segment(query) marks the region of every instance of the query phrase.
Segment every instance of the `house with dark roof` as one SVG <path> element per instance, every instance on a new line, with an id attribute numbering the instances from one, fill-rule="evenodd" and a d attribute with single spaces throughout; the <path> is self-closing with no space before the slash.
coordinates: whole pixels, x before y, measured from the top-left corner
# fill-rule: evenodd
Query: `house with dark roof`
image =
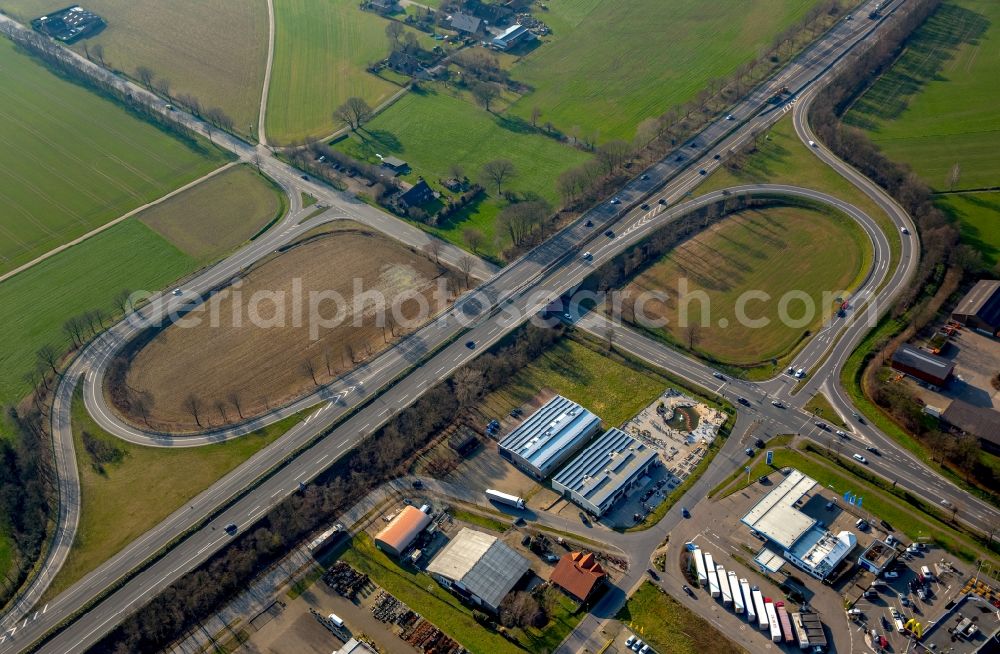
<path id="1" fill-rule="evenodd" d="M 388 68 L 401 74 L 413 77 L 423 73 L 423 67 L 418 58 L 401 50 L 393 50 L 390 54 L 385 63 Z"/>
<path id="2" fill-rule="evenodd" d="M 396 157 L 392 156 L 381 157 L 381 163 L 382 167 L 386 168 L 397 174 L 401 174 L 407 172 L 409 168 L 407 162 Z"/>
<path id="3" fill-rule="evenodd" d="M 981 280 L 963 297 L 952 313 L 952 317 L 955 321 L 968 327 L 995 336 L 1000 332 L 1000 280 Z"/>
<path id="4" fill-rule="evenodd" d="M 449 19 L 449 26 L 456 31 L 469 36 L 477 36 L 481 33 L 483 25 L 482 19 L 475 16 L 463 13 L 455 13 Z"/>
<path id="5" fill-rule="evenodd" d="M 891 367 L 914 378 L 940 388 L 946 384 L 954 369 L 954 363 L 949 360 L 929 353 L 916 347 L 904 343 L 896 349 L 892 356 Z"/>
<path id="6" fill-rule="evenodd" d="M 420 206 L 428 202 L 434 198 L 434 193 L 425 180 L 421 180 L 402 194 L 399 198 L 400 202 L 409 207 L 415 207 Z"/>
<path id="7" fill-rule="evenodd" d="M 941 420 L 946 423 L 955 431 L 977 437 L 980 441 L 981 448 L 995 454 L 1000 454 L 1000 412 L 991 407 L 980 407 L 956 398 L 940 416 Z"/>
<path id="8" fill-rule="evenodd" d="M 593 553 L 571 552 L 564 555 L 559 561 L 550 576 L 550 582 L 562 590 L 572 598 L 582 603 L 587 601 L 603 584 L 607 578 L 607 574 L 596 558 Z"/>

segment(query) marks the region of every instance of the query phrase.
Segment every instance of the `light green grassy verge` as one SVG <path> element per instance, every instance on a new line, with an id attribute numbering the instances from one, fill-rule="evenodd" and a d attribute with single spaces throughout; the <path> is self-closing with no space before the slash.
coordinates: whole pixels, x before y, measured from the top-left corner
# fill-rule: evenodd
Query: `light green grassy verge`
<path id="1" fill-rule="evenodd" d="M 833 424 L 841 428 L 847 428 L 846 423 L 833 408 L 828 399 L 820 393 L 816 393 L 803 407 L 803 410 L 813 414 L 819 419 L 828 423 Z"/>
<path id="2" fill-rule="evenodd" d="M 72 424 L 81 484 L 82 513 L 77 535 L 68 559 L 46 594 L 49 599 L 67 588 L 176 510 L 261 449 L 275 440 L 302 419 L 300 415 L 291 416 L 272 425 L 228 442 L 192 448 L 166 448 L 144 447 L 125 442 L 103 431 L 90 417 L 82 401 L 82 386 L 78 386 L 72 408 Z M 81 434 L 85 431 L 110 447 L 120 450 L 123 458 L 120 463 L 104 464 L 99 471 L 84 446 Z"/>
<path id="3" fill-rule="evenodd" d="M 630 598 L 615 617 L 658 652 L 669 652 L 673 654 L 703 654 L 708 651 L 717 654 L 745 654 L 744 650 L 730 641 L 712 625 L 653 584 L 647 580 Z"/>
<path id="4" fill-rule="evenodd" d="M 556 613 L 545 628 L 524 630 L 516 629 L 509 630 L 517 639 L 520 646 L 510 642 L 500 635 L 485 628 L 473 619 L 471 609 L 463 605 L 459 599 L 440 586 L 427 574 L 418 572 L 397 563 L 375 548 L 371 538 L 365 533 L 353 538 L 350 546 L 340 558 L 357 569 L 365 573 L 377 584 L 421 614 L 433 624 L 472 652 L 491 652 L 497 654 L 514 654 L 527 650 L 533 652 L 551 652 L 575 626 L 584 613 L 573 613 L 568 601 L 560 601 Z"/>

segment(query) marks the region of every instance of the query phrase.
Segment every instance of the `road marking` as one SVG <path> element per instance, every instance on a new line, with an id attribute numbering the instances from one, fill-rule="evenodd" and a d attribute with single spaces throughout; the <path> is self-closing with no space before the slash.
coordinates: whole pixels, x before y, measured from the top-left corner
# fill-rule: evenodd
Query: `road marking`
<path id="1" fill-rule="evenodd" d="M 49 603 L 47 603 L 44 608 L 42 612 L 44 615 L 47 612 L 48 604 Z"/>
<path id="2" fill-rule="evenodd" d="M 253 515 L 261 510 L 262 507 L 259 505 L 253 509 L 248 513 L 248 517 Z"/>
<path id="3" fill-rule="evenodd" d="M 338 448 L 342 448 L 343 447 L 347 444 L 349 439 L 345 439 L 345 440 L 341 442 L 338 446 Z"/>
<path id="4" fill-rule="evenodd" d="M 283 492 L 283 489 L 280 489 L 276 491 L 269 497 L 273 498 Z"/>
<path id="5" fill-rule="evenodd" d="M 328 458 L 329 455 L 324 455 L 318 459 L 317 462 L 321 462 Z"/>

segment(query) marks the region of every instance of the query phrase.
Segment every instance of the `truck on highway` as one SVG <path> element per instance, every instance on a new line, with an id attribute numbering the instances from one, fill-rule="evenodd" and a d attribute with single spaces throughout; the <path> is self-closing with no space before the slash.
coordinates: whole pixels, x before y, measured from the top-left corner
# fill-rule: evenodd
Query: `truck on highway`
<path id="1" fill-rule="evenodd" d="M 752 595 L 759 629 L 764 630 L 768 629 L 769 625 L 769 621 L 767 616 L 765 603 L 761 592 L 758 587 L 754 586 L 752 589 Z"/>
<path id="2" fill-rule="evenodd" d="M 765 607 L 770 635 L 772 642 L 781 642 L 782 638 L 782 634 L 779 620 L 776 608 L 771 598 L 764 598 Z"/>
<path id="3" fill-rule="evenodd" d="M 724 605 L 728 605 L 732 604 L 733 600 L 731 589 L 727 575 L 722 565 L 716 565 L 716 569 Z"/>
<path id="4" fill-rule="evenodd" d="M 739 581 L 741 588 L 748 621 L 752 626 L 756 621 L 756 612 L 751 589 L 747 579 L 744 578 Z"/>
<path id="5" fill-rule="evenodd" d="M 704 558 L 704 554 L 700 548 L 695 547 L 691 553 L 693 558 L 694 558 L 697 576 L 700 587 L 706 588 L 708 584 L 708 580 Z"/>
<path id="6" fill-rule="evenodd" d="M 713 558 L 712 558 L 711 554 L 705 553 L 705 563 L 710 593 L 711 597 L 715 598 L 719 597 L 720 592 L 719 581 Z"/>
<path id="7" fill-rule="evenodd" d="M 519 509 L 525 509 L 525 500 L 519 497 L 493 489 L 488 489 L 484 492 L 488 499 L 494 502 L 507 505 Z"/>
<path id="8" fill-rule="evenodd" d="M 780 601 L 774 603 L 784 637 L 785 643 L 792 643 L 796 642 L 795 636 L 793 632 L 791 622 L 787 610 L 785 609 L 784 602 Z"/>
<path id="9" fill-rule="evenodd" d="M 734 571 L 728 571 L 728 582 L 732 591 L 733 604 L 734 612 L 741 615 L 744 611 L 744 607 L 740 585 L 738 577 Z"/>

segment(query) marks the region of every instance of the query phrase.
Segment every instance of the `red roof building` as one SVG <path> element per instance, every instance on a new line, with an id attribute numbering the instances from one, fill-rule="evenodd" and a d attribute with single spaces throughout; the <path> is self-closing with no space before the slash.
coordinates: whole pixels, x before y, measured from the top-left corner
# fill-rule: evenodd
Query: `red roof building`
<path id="1" fill-rule="evenodd" d="M 576 600 L 584 603 L 607 578 L 607 573 L 599 563 L 593 553 L 571 552 L 562 557 L 554 569 L 550 577 L 550 581 Z"/>
<path id="2" fill-rule="evenodd" d="M 406 506 L 384 529 L 377 534 L 374 540 L 376 547 L 382 551 L 396 557 L 401 556 L 403 552 L 413 541 L 431 522 L 431 516 L 413 506 Z"/>

